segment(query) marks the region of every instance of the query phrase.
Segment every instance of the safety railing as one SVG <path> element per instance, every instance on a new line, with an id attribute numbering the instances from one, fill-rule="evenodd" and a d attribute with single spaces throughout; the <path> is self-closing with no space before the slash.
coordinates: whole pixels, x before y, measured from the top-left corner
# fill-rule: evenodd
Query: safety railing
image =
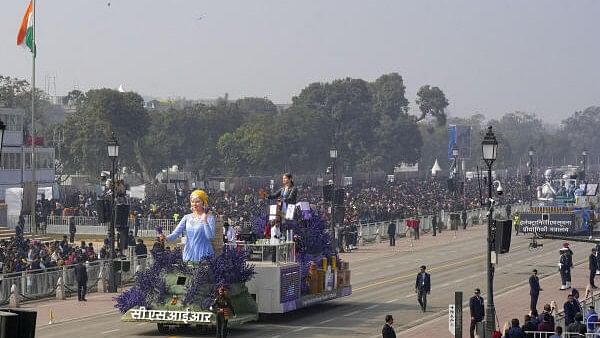
<path id="1" fill-rule="evenodd" d="M 74 268 L 76 265 L 61 266 L 63 267 L 35 270 L 30 270 L 17 273 L 5 274 L 0 276 L 0 305 L 8 303 L 11 291 L 11 287 L 13 284 L 18 286 L 20 296 L 25 300 L 32 300 L 50 297 L 54 295 L 58 285 L 58 280 L 61 276 L 67 292 L 76 293 L 77 285 Z M 119 279 L 121 284 L 128 284 L 134 280 L 135 273 L 141 269 L 145 269 L 151 265 L 153 261 L 151 255 L 146 256 L 132 256 L 126 259 L 115 259 L 115 268 L 118 272 Z M 86 263 L 88 278 L 88 292 L 93 292 L 97 291 L 97 283 L 100 278 L 108 279 L 108 275 L 110 260 L 100 260 Z"/>
<path id="2" fill-rule="evenodd" d="M 97 218 L 84 216 L 47 216 L 45 227 L 38 228 L 39 232 L 50 234 L 69 234 L 69 224 L 71 217 L 74 220 L 77 234 L 96 235 L 106 235 L 109 228 L 109 223 L 98 223 Z M 136 225 L 136 220 L 132 218 L 128 223 L 130 230 L 137 230 L 137 236 L 144 237 L 153 237 L 157 235 L 156 229 L 161 228 L 164 233 L 169 233 L 173 231 L 177 224 L 174 219 L 138 219 Z M 362 223 L 358 224 L 359 235 L 358 235 L 360 243 L 368 243 L 388 238 L 387 230 L 387 226 L 391 221 L 379 221 L 381 222 Z M 467 214 L 466 221 L 468 226 L 485 222 L 486 208 L 467 210 Z M 420 222 L 420 231 L 429 232 L 432 228 L 433 215 L 425 215 L 418 217 Z M 446 212 L 438 217 L 438 229 L 446 230 L 451 228 L 450 214 Z M 399 235 L 406 234 L 409 229 L 406 226 L 406 219 L 395 219 L 393 222 L 397 225 L 396 234 Z M 36 232 L 31 227 L 31 223 L 30 216 L 24 216 L 25 223 L 24 232 Z M 18 216 L 8 215 L 8 227 L 15 228 L 18 221 Z M 512 204 L 512 211 L 524 211 L 529 206 L 525 204 Z M 461 219 L 461 223 L 459 227 L 463 224 Z"/>
<path id="3" fill-rule="evenodd" d="M 246 249 L 249 255 L 247 261 L 256 262 L 271 262 L 276 264 L 283 263 L 292 263 L 296 261 L 295 252 L 295 242 L 284 242 L 277 244 L 272 244 L 268 243 L 268 240 L 259 240 L 253 244 L 241 243 L 227 243 L 226 247 L 232 250 Z"/>
<path id="4" fill-rule="evenodd" d="M 396 223 L 396 236 L 406 236 L 410 235 L 408 232 L 413 230 L 406 226 L 406 219 L 394 219 L 394 220 L 366 223 L 360 223 L 357 225 L 358 231 L 358 241 L 361 246 L 367 243 L 377 242 L 388 239 L 388 235 L 387 230 L 389 223 Z M 487 221 L 486 214 L 488 209 L 480 208 L 466 211 L 466 226 L 471 226 L 477 224 L 481 224 Z M 420 231 L 424 232 L 428 232 L 432 230 L 433 220 L 433 215 L 425 215 L 418 217 Z M 438 225 L 437 229 L 446 230 L 451 229 L 450 213 L 445 213 L 438 217 Z M 517 211 L 521 212 L 525 210 L 529 207 L 524 204 L 513 204 L 511 208 L 513 212 Z M 459 228 L 463 226 L 462 216 L 461 218 Z M 505 213 L 502 207 L 502 213 Z"/>
<path id="5" fill-rule="evenodd" d="M 596 310 L 600 304 L 600 293 L 596 294 L 592 293 L 590 296 L 584 299 L 580 302 L 582 309 L 584 315 L 587 311 L 592 305 Z M 565 316 L 564 311 L 560 311 L 554 315 L 555 324 L 559 326 L 565 327 Z"/>
<path id="6" fill-rule="evenodd" d="M 570 332 L 564 332 L 564 330 L 560 337 L 565 338 L 585 338 L 583 337 L 590 338 L 595 338 L 599 337 L 599 333 L 588 333 L 582 334 Z M 538 338 L 549 338 L 555 334 L 554 332 L 532 331 L 525 331 L 527 337 Z"/>

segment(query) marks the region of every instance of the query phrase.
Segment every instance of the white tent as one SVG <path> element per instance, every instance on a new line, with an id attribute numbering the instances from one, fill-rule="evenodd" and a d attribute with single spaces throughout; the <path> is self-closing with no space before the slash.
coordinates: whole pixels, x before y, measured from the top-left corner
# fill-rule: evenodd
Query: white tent
<path id="1" fill-rule="evenodd" d="M 7 205 L 7 215 L 19 215 L 21 211 L 22 205 L 23 188 L 8 188 L 5 192 L 5 202 Z M 52 191 L 53 191 L 52 187 L 38 187 L 37 194 L 37 199 L 41 198 L 41 195 L 44 194 L 46 199 L 49 200 L 53 197 Z"/>
<path id="2" fill-rule="evenodd" d="M 144 199 L 145 199 L 146 195 L 145 190 L 145 184 L 142 185 L 132 186 L 131 186 L 129 191 L 128 192 L 129 196 L 133 198 Z"/>
<path id="3" fill-rule="evenodd" d="M 438 162 L 437 158 L 436 157 L 433 167 L 431 168 L 431 172 L 432 176 L 436 176 L 438 172 L 442 171 L 442 170 Z"/>

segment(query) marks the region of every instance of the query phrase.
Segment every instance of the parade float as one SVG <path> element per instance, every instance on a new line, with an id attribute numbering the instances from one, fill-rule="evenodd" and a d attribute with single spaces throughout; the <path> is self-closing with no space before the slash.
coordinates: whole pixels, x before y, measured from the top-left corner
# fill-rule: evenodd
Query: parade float
<path id="1" fill-rule="evenodd" d="M 301 210 L 299 202 L 294 216 L 281 222 L 282 236 L 276 241 L 269 239 L 264 228 L 270 224 L 269 215 L 262 214 L 254 220 L 251 231 L 254 236 L 239 236 L 236 241 L 223 244 L 222 226 L 218 222 L 212 244 L 215 254 L 197 263 L 184 262 L 181 249 L 153 252 L 154 262 L 148 269 L 136 273 L 134 286 L 115 298 L 117 308 L 123 313 L 122 322 L 147 322 L 156 323 L 161 334 L 169 331 L 169 327 L 194 326 L 206 328 L 216 326 L 215 314 L 209 309 L 220 285 L 226 285 L 236 316 L 229 319 L 229 327 L 260 319 L 259 314 L 284 313 L 351 294 L 349 263 L 340 261 L 326 229 L 326 222 L 320 215 L 307 208 Z"/>
<path id="2" fill-rule="evenodd" d="M 581 182 L 581 172 L 577 166 L 566 166 L 553 169 L 547 169 L 544 173 L 545 182 L 537 188 L 537 203 L 530 207 L 528 211 L 519 214 L 519 231 L 525 233 L 531 233 L 541 237 L 550 238 L 557 235 L 561 238 L 568 236 L 592 236 L 592 229 L 596 214 L 595 210 L 598 205 L 598 199 L 597 194 L 598 184 L 585 182 Z"/>

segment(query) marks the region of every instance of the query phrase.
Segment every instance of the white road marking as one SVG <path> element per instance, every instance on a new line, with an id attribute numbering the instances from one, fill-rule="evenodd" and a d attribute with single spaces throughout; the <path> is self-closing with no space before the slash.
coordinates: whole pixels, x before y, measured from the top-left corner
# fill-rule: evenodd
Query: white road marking
<path id="1" fill-rule="evenodd" d="M 393 299 L 386 302 L 387 303 L 392 303 L 399 300 L 400 299 Z"/>
<path id="2" fill-rule="evenodd" d="M 361 312 L 360 310 L 356 310 L 358 311 L 354 311 L 343 315 L 345 317 L 347 317 L 352 316 Z"/>
<path id="3" fill-rule="evenodd" d="M 308 328 L 306 327 L 301 327 L 292 331 L 293 332 L 299 332 L 304 330 Z"/>
<path id="4" fill-rule="evenodd" d="M 375 308 L 379 305 L 377 304 L 373 304 L 375 305 L 372 305 L 366 308 L 366 310 L 370 310 Z"/>
<path id="5" fill-rule="evenodd" d="M 118 331 L 120 331 L 120 329 L 114 329 L 112 330 L 101 332 L 101 334 L 106 334 Z"/>
<path id="6" fill-rule="evenodd" d="M 320 322 L 319 323 L 319 324 L 323 324 L 328 323 L 334 320 L 335 319 L 327 319 L 329 320 L 324 320 Z"/>

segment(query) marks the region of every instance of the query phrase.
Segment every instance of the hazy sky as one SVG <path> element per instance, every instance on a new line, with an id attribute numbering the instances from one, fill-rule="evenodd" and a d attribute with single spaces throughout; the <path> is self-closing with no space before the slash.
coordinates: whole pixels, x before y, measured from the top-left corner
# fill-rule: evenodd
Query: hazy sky
<path id="1" fill-rule="evenodd" d="M 548 121 L 557 121 L 588 106 L 600 104 L 600 1 L 591 0 L 571 1 L 539 0 L 490 1 L 472 0 L 425 1 L 275 0 L 204 1 L 191 0 L 37 0 L 37 86 L 44 89 L 46 80 L 55 78 L 57 95 L 63 95 L 74 87 L 83 90 L 100 87 L 117 88 L 120 84 L 143 95 L 162 97 L 213 98 L 229 93 L 231 98 L 250 96 L 267 97 L 277 103 L 287 103 L 311 82 L 351 77 L 372 81 L 384 73 L 397 72 L 403 76 L 412 108 L 416 91 L 424 84 L 439 86 L 447 95 L 452 116 L 466 116 L 478 112 L 492 117 L 515 111 L 534 112 Z M 31 79 L 31 60 L 27 51 L 15 45 L 17 28 L 29 0 L 5 0 L 0 3 L 0 74 Z"/>

